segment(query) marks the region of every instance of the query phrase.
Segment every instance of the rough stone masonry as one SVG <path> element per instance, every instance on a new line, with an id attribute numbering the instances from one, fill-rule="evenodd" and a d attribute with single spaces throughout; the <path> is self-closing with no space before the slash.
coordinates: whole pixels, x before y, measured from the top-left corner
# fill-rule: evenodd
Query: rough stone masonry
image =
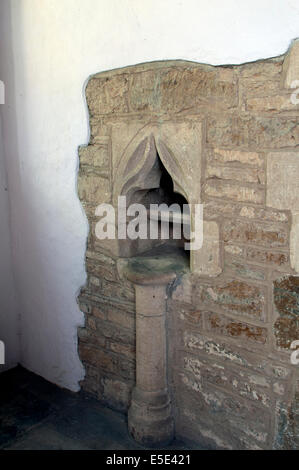
<path id="1" fill-rule="evenodd" d="M 188 167 L 188 159 L 194 159 L 183 183 L 175 167 L 168 166 L 177 186 L 190 195 L 191 188 L 198 187 L 197 201 L 204 204 L 205 250 L 193 262 L 190 271 L 177 278 L 168 290 L 167 309 L 168 377 L 177 436 L 213 448 L 238 449 L 299 449 L 299 365 L 290 364 L 291 342 L 299 339 L 299 109 L 294 82 L 299 79 L 299 43 L 297 39 L 285 56 L 243 65 L 216 67 L 181 61 L 167 61 L 144 64 L 98 74 L 90 78 L 86 91 L 91 133 L 89 145 L 79 148 L 80 163 L 78 191 L 90 225 L 86 254 L 87 283 L 81 290 L 78 303 L 85 316 L 85 327 L 79 329 L 79 355 L 87 373 L 81 387 L 109 406 L 124 411 L 128 410 L 135 379 L 135 295 L 133 286 L 122 274 L 122 252 L 116 240 L 98 240 L 95 235 L 95 209 L 101 202 L 112 202 L 115 195 L 121 193 L 126 174 L 138 167 L 138 152 L 132 161 L 134 150 L 146 135 L 168 139 L 166 129 L 178 129 L 176 142 L 174 131 L 170 137 L 178 167 L 181 160 Z M 143 166 L 138 176 L 141 181 L 147 176 Z"/>

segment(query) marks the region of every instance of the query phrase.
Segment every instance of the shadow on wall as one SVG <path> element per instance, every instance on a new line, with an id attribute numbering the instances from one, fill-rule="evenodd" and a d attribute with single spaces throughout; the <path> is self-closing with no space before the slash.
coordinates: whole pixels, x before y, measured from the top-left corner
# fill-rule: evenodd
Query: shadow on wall
<path id="1" fill-rule="evenodd" d="M 8 122 L 10 119 L 16 127 L 16 113 L 14 69 L 12 45 L 12 40 L 11 7 L 10 2 L 2 2 L 0 19 L 1 23 L 0 32 L 1 37 L 0 46 L 0 59 L 1 63 L 6 62 L 6 67 L 2 66 L 0 79 L 5 89 L 6 104 L 1 102 L 0 107 L 0 203 L 1 222 L 0 227 L 1 251 L 0 280 L 0 357 L 0 372 L 10 368 L 16 366 L 20 359 L 19 342 L 19 319 L 18 315 L 19 311 L 18 301 L 16 293 L 16 284 L 13 269 L 13 251 L 14 241 L 11 228 L 12 212 L 12 206 L 9 197 L 12 188 L 8 181 L 7 173 L 8 165 L 14 164 L 12 156 L 18 154 L 17 141 L 16 137 L 12 138 L 10 149 L 5 145 L 4 136 L 8 128 Z M 1 357 L 5 350 L 5 362 Z M 15 182 L 19 187 L 19 182 Z M 15 126 L 15 133 L 17 129 Z"/>
<path id="2" fill-rule="evenodd" d="M 75 179 L 77 161 L 75 145 L 72 153 L 66 158 L 58 135 L 56 140 L 51 137 L 55 131 L 47 116 L 55 112 L 55 104 L 61 95 L 61 90 L 54 87 L 49 72 L 53 73 L 54 66 L 41 44 L 48 45 L 48 29 L 40 40 L 42 44 L 31 43 L 37 33 L 38 24 L 28 3 L 5 0 L 1 4 L 1 56 L 3 79 L 6 86 L 6 103 L 3 108 L 3 129 L 10 201 L 11 239 L 16 286 L 19 308 L 20 355 L 17 359 L 23 366 L 57 384 L 75 390 L 79 389 L 78 382 L 84 374 L 77 352 L 77 340 L 76 327 L 82 323 L 83 317 L 76 303 L 77 290 L 84 280 L 83 255 L 87 225 L 76 194 Z M 10 356 L 9 346 L 6 355 Z"/>

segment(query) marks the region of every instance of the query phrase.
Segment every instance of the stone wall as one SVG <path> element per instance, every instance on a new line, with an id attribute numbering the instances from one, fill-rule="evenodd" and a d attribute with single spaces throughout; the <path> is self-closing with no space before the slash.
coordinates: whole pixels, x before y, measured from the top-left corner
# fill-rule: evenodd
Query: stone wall
<path id="1" fill-rule="evenodd" d="M 133 286 L 121 275 L 121 262 L 115 241 L 99 241 L 95 236 L 95 208 L 99 203 L 112 201 L 116 173 L 123 152 L 135 135 L 147 125 L 168 122 L 201 121 L 200 171 L 198 177 L 201 189 L 200 201 L 204 204 L 204 223 L 217 227 L 217 245 L 212 245 L 211 252 L 218 250 L 215 257 L 216 269 L 205 272 L 204 260 L 198 272 L 191 272 L 177 279 L 169 290 L 167 303 L 169 358 L 169 380 L 177 435 L 213 448 L 251 449 L 298 448 L 298 397 L 299 367 L 290 363 L 291 342 L 299 338 L 299 282 L 298 272 L 299 180 L 299 105 L 292 102 L 292 78 L 299 61 L 299 47 L 296 41 L 287 56 L 239 66 L 214 67 L 179 61 L 151 63 L 99 74 L 90 79 L 86 91 L 91 133 L 89 146 L 80 148 L 79 195 L 90 225 L 86 256 L 87 283 L 79 297 L 80 308 L 85 314 L 85 327 L 79 329 L 79 354 L 87 372 L 81 387 L 109 406 L 126 411 L 130 402 L 130 394 L 135 381 L 135 303 Z"/>

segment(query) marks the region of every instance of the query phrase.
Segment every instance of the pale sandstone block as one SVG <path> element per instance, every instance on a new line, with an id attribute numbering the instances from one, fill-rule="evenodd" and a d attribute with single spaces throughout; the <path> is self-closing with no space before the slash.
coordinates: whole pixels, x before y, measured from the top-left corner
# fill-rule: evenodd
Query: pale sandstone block
<path id="1" fill-rule="evenodd" d="M 206 178 L 217 178 L 227 180 L 233 180 L 252 183 L 263 184 L 265 183 L 265 175 L 263 170 L 259 170 L 254 168 L 235 168 L 216 166 L 212 165 L 207 167 L 206 172 Z"/>
<path id="2" fill-rule="evenodd" d="M 259 187 L 243 186 L 234 182 L 224 180 L 210 179 L 206 184 L 206 195 L 221 198 L 225 198 L 233 200 L 239 202 L 250 202 L 258 204 L 262 204 L 264 201 L 264 189 Z"/>
<path id="3" fill-rule="evenodd" d="M 194 250 L 190 252 L 191 260 L 191 268 L 192 272 L 199 274 L 203 274 L 209 276 L 216 276 L 220 274 L 222 270 L 220 260 L 220 250 L 219 229 L 218 224 L 214 221 L 204 221 L 203 226 L 203 243 L 202 248 L 198 250 Z"/>
<path id="4" fill-rule="evenodd" d="M 290 236 L 290 260 L 291 266 L 295 271 L 299 273 L 299 212 L 293 214 L 292 219 L 292 226 Z"/>
<path id="5" fill-rule="evenodd" d="M 232 150 L 227 150 L 216 148 L 215 151 L 215 157 L 216 161 L 223 163 L 228 163 L 235 162 L 261 167 L 263 166 L 263 160 L 261 156 L 256 152 L 251 152 Z"/>
<path id="6" fill-rule="evenodd" d="M 299 211 L 299 152 L 274 152 L 267 155 L 267 188 L 266 205 L 278 209 L 283 209 L 295 211 Z"/>
<path id="7" fill-rule="evenodd" d="M 297 40 L 293 41 L 291 47 L 286 56 L 283 64 L 282 79 L 282 83 L 285 88 L 294 88 L 293 82 L 299 80 L 299 39 L 295 39 Z"/>
<path id="8" fill-rule="evenodd" d="M 291 99 L 291 93 L 286 95 L 276 95 L 264 97 L 257 97 L 251 98 L 247 100 L 247 110 L 256 113 L 270 112 L 274 112 L 291 111 L 298 112 L 299 105 L 294 104 Z"/>
<path id="9" fill-rule="evenodd" d="M 86 98 L 91 115 L 97 115 L 123 112 L 124 113 L 128 111 L 128 105 L 127 101 L 128 97 L 129 81 L 128 77 L 125 75 L 116 75 L 109 77 L 92 77 L 89 81 L 86 90 Z"/>
<path id="10" fill-rule="evenodd" d="M 109 168 L 109 154 L 107 145 L 89 145 L 84 147 L 80 147 L 79 149 L 80 165 L 87 165 L 104 168 Z"/>
<path id="11" fill-rule="evenodd" d="M 86 202 L 98 204 L 104 203 L 109 201 L 111 196 L 110 184 L 109 180 L 98 176 L 89 174 L 90 175 L 81 175 L 78 180 L 78 192 L 80 200 Z"/>

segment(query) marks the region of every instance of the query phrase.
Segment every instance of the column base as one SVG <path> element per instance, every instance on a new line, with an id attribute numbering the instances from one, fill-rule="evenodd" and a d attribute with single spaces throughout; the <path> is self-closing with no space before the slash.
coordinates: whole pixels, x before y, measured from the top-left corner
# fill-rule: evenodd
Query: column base
<path id="1" fill-rule="evenodd" d="M 129 432 L 136 441 L 147 447 L 159 447 L 167 445 L 174 439 L 174 424 L 171 412 L 171 407 L 169 397 L 167 391 L 150 392 L 146 392 L 135 387 L 132 394 L 132 399 L 130 408 L 128 412 L 128 424 Z"/>

